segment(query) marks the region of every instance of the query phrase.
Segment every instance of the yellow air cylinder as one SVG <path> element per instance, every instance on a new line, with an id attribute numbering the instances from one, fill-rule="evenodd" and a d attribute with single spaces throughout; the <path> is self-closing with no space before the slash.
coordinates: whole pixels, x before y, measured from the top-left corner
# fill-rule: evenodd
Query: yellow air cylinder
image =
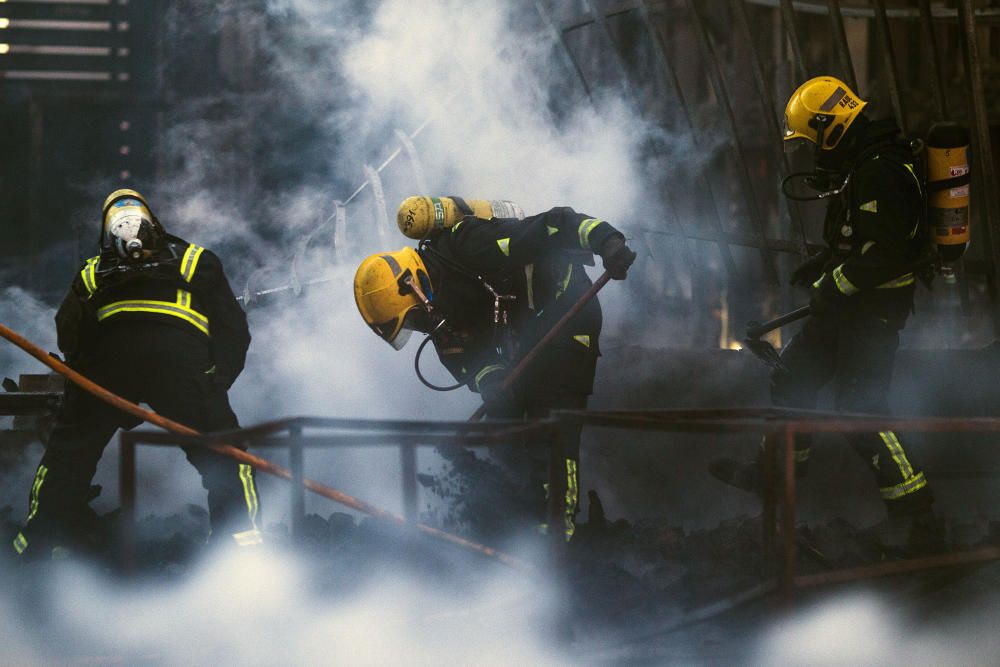
<path id="1" fill-rule="evenodd" d="M 970 176 L 968 157 L 969 143 L 969 132 L 967 128 L 955 123 L 937 123 L 930 129 L 926 143 L 927 185 L 928 197 L 928 222 L 932 241 L 935 245 L 939 255 L 944 262 L 953 262 L 960 258 L 967 248 L 970 236 L 969 226 Z"/>
<path id="2" fill-rule="evenodd" d="M 401 232 L 406 236 L 413 239 L 424 239 L 442 230 L 450 228 L 469 215 L 488 220 L 496 218 L 509 218 L 524 219 L 524 211 L 514 202 L 504 200 L 464 199 L 459 201 L 454 197 L 433 197 L 420 195 L 407 197 L 400 205 L 397 211 L 397 224 Z"/>

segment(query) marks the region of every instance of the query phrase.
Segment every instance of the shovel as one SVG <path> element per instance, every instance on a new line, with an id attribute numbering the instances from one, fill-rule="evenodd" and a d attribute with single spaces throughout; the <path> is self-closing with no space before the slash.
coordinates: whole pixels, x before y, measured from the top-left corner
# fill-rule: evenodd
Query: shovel
<path id="1" fill-rule="evenodd" d="M 743 341 L 744 348 L 749 350 L 753 355 L 774 369 L 785 370 L 784 366 L 777 351 L 768 341 L 761 340 L 762 336 L 785 325 L 806 317 L 810 314 L 810 306 L 804 306 L 768 321 L 761 323 L 755 321 L 748 324 L 746 332 L 746 337 Z"/>

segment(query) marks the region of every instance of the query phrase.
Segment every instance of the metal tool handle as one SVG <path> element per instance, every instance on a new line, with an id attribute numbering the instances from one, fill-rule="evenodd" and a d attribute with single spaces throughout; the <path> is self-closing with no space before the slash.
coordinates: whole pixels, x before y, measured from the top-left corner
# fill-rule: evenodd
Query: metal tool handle
<path id="1" fill-rule="evenodd" d="M 807 305 L 763 323 L 752 322 L 747 326 L 746 337 L 752 339 L 757 339 L 769 332 L 793 322 L 806 317 L 810 314 L 810 307 Z"/>

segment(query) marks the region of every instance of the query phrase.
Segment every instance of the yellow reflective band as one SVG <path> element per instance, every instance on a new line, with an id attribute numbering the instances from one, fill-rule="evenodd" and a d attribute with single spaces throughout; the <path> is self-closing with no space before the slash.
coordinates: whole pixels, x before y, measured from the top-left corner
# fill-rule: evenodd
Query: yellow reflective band
<path id="1" fill-rule="evenodd" d="M 497 244 L 502 253 L 506 256 L 509 256 L 509 250 L 510 238 L 497 239 Z"/>
<path id="2" fill-rule="evenodd" d="M 178 289 L 177 299 L 174 303 L 164 301 L 146 300 L 131 300 L 115 302 L 99 309 L 97 313 L 98 322 L 108 318 L 123 312 L 147 312 L 177 317 L 191 324 L 204 334 L 210 335 L 208 318 L 190 307 L 191 299 L 190 292 Z"/>
<path id="3" fill-rule="evenodd" d="M 258 545 L 263 543 L 263 536 L 261 532 L 255 528 L 250 530 L 232 534 L 233 538 L 239 547 L 245 547 Z"/>
<path id="4" fill-rule="evenodd" d="M 595 228 L 603 222 L 603 221 L 596 219 L 585 219 L 580 224 L 578 231 L 579 240 L 581 248 L 588 249 L 590 248 L 589 241 L 589 235 Z"/>
<path id="5" fill-rule="evenodd" d="M 13 541 L 13 546 L 15 550 L 19 555 L 23 553 L 27 547 L 28 543 L 22 532 L 19 532 Z"/>
<path id="6" fill-rule="evenodd" d="M 573 270 L 573 265 L 569 263 L 566 275 L 556 292 L 555 299 L 559 299 L 567 289 L 569 285 L 572 276 Z"/>
<path id="7" fill-rule="evenodd" d="M 925 487 L 927 482 L 922 471 L 916 475 L 903 483 L 890 487 L 886 487 L 880 488 L 880 494 L 883 500 L 894 500 L 915 492 Z"/>
<path id="8" fill-rule="evenodd" d="M 803 463 L 808 461 L 810 457 L 810 449 L 794 450 L 794 461 L 797 463 Z"/>
<path id="9" fill-rule="evenodd" d="M 843 264 L 834 269 L 832 276 L 836 286 L 840 292 L 847 296 L 853 295 L 859 291 L 858 288 L 853 285 L 843 273 Z"/>
<path id="10" fill-rule="evenodd" d="M 812 284 L 812 288 L 818 289 L 820 288 L 822 284 L 824 279 L 826 278 L 826 274 L 824 274 Z"/>
<path id="11" fill-rule="evenodd" d="M 497 364 L 489 365 L 481 369 L 476 375 L 474 380 L 477 390 L 480 390 L 480 384 L 483 378 L 484 378 L 489 374 L 495 371 L 504 370 L 505 366 Z"/>
<path id="12" fill-rule="evenodd" d="M 194 276 L 200 257 L 205 248 L 191 244 L 185 252 L 180 267 L 180 274 L 185 281 L 190 283 Z"/>
<path id="13" fill-rule="evenodd" d="M 239 464 L 239 476 L 242 483 L 250 521 L 256 531 L 257 526 L 256 520 L 259 510 L 259 504 L 253 476 L 253 468 L 247 464 Z"/>
<path id="14" fill-rule="evenodd" d="M 48 471 L 47 467 L 39 464 L 31 490 L 29 504 L 29 512 L 26 521 L 30 521 L 34 517 L 38 510 L 40 490 L 42 486 Z"/>
<path id="15" fill-rule="evenodd" d="M 455 233 L 464 222 L 464 218 L 451 227 L 451 233 Z"/>
<path id="16" fill-rule="evenodd" d="M 875 242 L 873 241 L 867 241 L 862 247 L 861 254 L 863 255 L 869 251 L 873 246 L 874 248 Z"/>
<path id="17" fill-rule="evenodd" d="M 913 477 L 913 469 L 906 456 L 901 444 L 893 431 L 878 432 L 892 458 L 897 465 L 904 481 Z"/>
<path id="18" fill-rule="evenodd" d="M 878 204 L 877 200 L 872 200 L 863 204 L 859 207 L 861 211 L 876 213 L 878 212 Z"/>
<path id="19" fill-rule="evenodd" d="M 890 289 L 903 287 L 914 284 L 915 280 L 914 274 L 910 273 L 877 286 L 877 289 Z"/>
<path id="20" fill-rule="evenodd" d="M 591 343 L 589 335 L 573 335 L 573 339 L 585 346 L 589 348 Z"/>
<path id="21" fill-rule="evenodd" d="M 550 236 L 554 235 L 559 232 L 558 228 L 550 226 L 546 226 L 547 232 L 549 237 Z"/>
<path id="22" fill-rule="evenodd" d="M 93 295 L 96 291 L 97 287 L 96 282 L 96 268 L 99 263 L 100 257 L 89 258 L 81 272 L 81 277 L 83 281 L 84 285 L 88 292 L 88 297 Z"/>
<path id="23" fill-rule="evenodd" d="M 567 484 L 565 500 L 565 541 L 570 541 L 575 531 L 575 517 L 577 509 L 578 499 L 578 489 L 577 462 L 572 459 L 566 459 L 567 479 Z"/>
<path id="24" fill-rule="evenodd" d="M 913 177 L 916 183 L 919 192 L 923 192 L 922 184 L 920 179 L 915 172 L 913 165 L 910 163 L 904 163 L 904 165 Z"/>

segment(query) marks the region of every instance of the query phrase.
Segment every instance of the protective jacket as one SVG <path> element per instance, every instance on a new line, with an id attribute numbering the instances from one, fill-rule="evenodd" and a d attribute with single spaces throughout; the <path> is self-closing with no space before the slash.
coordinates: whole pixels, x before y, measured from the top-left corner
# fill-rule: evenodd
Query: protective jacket
<path id="1" fill-rule="evenodd" d="M 844 191 L 830 202 L 825 220 L 824 237 L 829 246 L 829 259 L 816 286 L 845 308 L 889 318 L 901 325 L 911 311 L 915 279 L 912 267 L 919 258 L 924 242 L 921 233 L 923 209 L 921 183 L 911 150 L 892 119 L 868 122 L 855 144 L 854 157 L 847 166 L 848 181 Z"/>
<path id="2" fill-rule="evenodd" d="M 218 378 L 228 388 L 243 369 L 250 338 L 246 317 L 226 280 L 220 260 L 211 251 L 169 235 L 164 247 L 139 265 L 123 262 L 112 250 L 88 259 L 80 269 L 56 315 L 58 344 L 69 362 L 76 365 L 84 364 L 93 350 L 101 329 L 130 322 L 154 322 L 171 326 L 190 333 L 209 347 Z"/>
<path id="3" fill-rule="evenodd" d="M 608 223 L 565 207 L 558 207 L 522 220 L 486 219 L 468 216 L 451 228 L 421 245 L 419 252 L 428 269 L 433 287 L 432 303 L 448 322 L 450 334 L 434 339 L 439 357 L 456 379 L 465 380 L 474 391 L 480 391 L 484 383 L 501 377 L 529 351 L 592 284 L 584 269 L 609 237 L 621 234 Z M 550 352 L 525 383 L 536 386 L 561 384 L 563 390 L 584 395 L 591 394 L 602 320 L 600 307 L 596 299 L 590 302 L 550 345 Z M 547 382 L 531 381 L 531 377 L 543 379 L 550 370 Z"/>

